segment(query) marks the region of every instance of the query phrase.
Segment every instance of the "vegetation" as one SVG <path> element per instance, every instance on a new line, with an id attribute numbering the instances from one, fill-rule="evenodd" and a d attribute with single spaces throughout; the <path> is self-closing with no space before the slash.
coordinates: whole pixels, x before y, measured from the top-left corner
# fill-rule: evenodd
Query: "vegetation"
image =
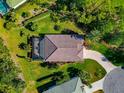
<path id="1" fill-rule="evenodd" d="M 31 31 L 27 29 L 23 25 L 22 21 L 23 21 L 26 19 L 22 17 L 22 13 L 25 12 L 29 12 L 33 10 L 35 9 L 33 8 L 38 8 L 39 10 L 39 6 L 38 6 L 34 4 L 29 3 L 25 3 L 22 7 L 17 8 L 16 10 L 11 13 L 15 15 L 10 18 L 15 19 L 17 20 L 11 22 L 15 25 L 14 26 L 10 25 L 11 29 L 8 26 L 9 30 L 3 27 L 5 22 L 9 22 L 8 18 L 7 20 L 6 17 L 7 15 L 11 15 L 9 14 L 5 15 L 3 19 L 0 19 L 0 36 L 4 41 L 11 55 L 14 62 L 18 64 L 21 69 L 24 76 L 24 80 L 25 80 L 27 86 L 26 87 L 26 93 L 37 93 L 37 87 L 41 86 L 41 85 L 46 83 L 50 81 L 51 79 L 52 78 L 44 80 L 42 84 L 42 82 L 37 82 L 37 78 L 38 80 L 41 76 L 42 77 L 49 75 L 51 73 L 61 71 L 61 68 L 56 65 L 52 65 L 44 67 L 41 66 L 41 62 L 38 61 L 32 62 L 32 60 L 27 56 L 28 52 L 31 52 L 27 49 L 25 49 L 28 41 L 27 41 L 28 39 L 27 38 L 31 36 L 40 36 L 43 34 L 58 34 L 56 33 L 60 34 L 62 30 L 66 29 L 70 29 L 72 31 L 82 32 L 81 31 L 78 27 L 76 27 L 74 23 L 69 21 L 67 22 L 56 23 L 52 21 L 50 17 L 50 13 L 49 11 L 36 16 L 32 18 L 32 12 L 29 16 L 32 19 L 30 19 L 26 21 L 25 20 L 25 24 L 32 22 L 38 25 L 37 29 L 35 31 Z M 55 25 L 59 25 L 60 27 L 60 29 L 56 31 L 54 28 Z M 20 45 L 24 47 L 19 47 L 19 45 L 22 43 L 24 43 L 24 46 L 22 45 Z M 64 78 L 61 82 L 60 80 L 61 83 L 64 82 Z M 57 69 L 58 67 L 58 71 Z"/>
<path id="2" fill-rule="evenodd" d="M 35 24 L 32 22 L 29 23 L 25 26 L 28 30 L 33 31 L 35 31 L 37 28 L 37 24 Z"/>
<path id="3" fill-rule="evenodd" d="M 30 13 L 28 12 L 23 12 L 21 16 L 24 18 L 29 17 Z"/>
<path id="4" fill-rule="evenodd" d="M 2 39 L 0 37 L 0 93 L 21 93 L 25 86 L 25 84 L 23 80 L 21 80 L 20 76 L 19 78 L 19 73 L 20 73 L 16 66 L 15 65 L 10 58 L 9 52 L 7 48 L 3 45 Z"/>
<path id="5" fill-rule="evenodd" d="M 93 93 L 104 93 L 103 90 L 99 90 L 95 92 Z"/>
<path id="6" fill-rule="evenodd" d="M 60 66 L 55 64 L 44 64 L 38 61 L 31 62 L 32 60 L 28 58 L 27 54 L 29 51 L 27 48 L 28 44 L 27 38 L 31 36 L 40 36 L 43 34 L 75 34 L 80 34 L 85 36 L 86 46 L 91 49 L 96 50 L 102 53 L 107 56 L 110 61 L 117 65 L 124 65 L 123 61 L 124 55 L 124 22 L 123 24 L 124 14 L 123 16 L 124 7 L 123 0 L 30 0 L 21 7 L 5 15 L 3 19 L 0 19 L 0 36 L 4 41 L 15 63 L 19 64 L 20 67 L 23 73 L 24 77 L 27 87 L 26 93 L 37 93 L 36 88 L 40 87 L 43 88 L 47 88 L 47 85 L 55 84 L 59 84 L 64 82 L 75 76 L 80 76 L 84 83 L 89 84 L 102 78 L 103 78 L 106 73 L 105 71 L 99 64 L 92 60 L 85 60 L 84 62 L 71 64 L 65 64 Z M 12 77 L 13 79 L 7 79 L 7 84 L 11 82 L 10 86 L 6 85 L 2 86 L 0 81 L 0 92 L 5 91 L 4 93 L 8 90 L 13 91 L 9 93 L 14 93 L 16 88 L 16 93 L 20 92 L 24 86 L 22 81 L 17 78 L 18 69 L 17 71 L 15 67 Z M 8 59 L 4 59 L 5 63 L 9 62 Z M 16 86 L 15 81 L 13 85 L 13 80 L 18 82 Z M 53 81 L 57 81 L 54 84 Z M 3 80 L 2 82 L 6 84 Z M 7 55 L 9 54 L 5 52 Z"/>
<path id="7" fill-rule="evenodd" d="M 51 13 L 51 16 L 52 20 L 56 22 L 61 21 L 66 21 L 70 20 L 74 22 L 79 28 L 83 29 L 83 33 L 86 37 L 86 41 L 90 48 L 92 48 L 93 44 L 98 45 L 95 43 L 102 43 L 100 44 L 106 47 L 106 51 L 102 52 L 102 53 L 106 55 L 110 61 L 111 61 L 115 64 L 120 65 L 124 64 L 122 60 L 122 59 L 124 56 L 123 42 L 124 40 L 124 30 L 123 25 L 124 27 L 123 21 L 124 17 L 122 11 L 124 11 L 124 4 L 119 2 L 122 2 L 122 0 L 93 0 L 57 0 L 56 3 L 56 5 L 50 10 L 54 11 Z M 120 54 L 116 55 L 119 50 Z M 98 49 L 94 49 L 99 51 L 101 51 Z M 91 42 L 93 43 L 89 43 L 89 41 Z"/>
<path id="8" fill-rule="evenodd" d="M 40 69 L 42 73 L 39 77 L 41 78 L 36 77 L 38 78 L 36 83 L 38 87 L 38 88 L 43 89 L 45 90 L 54 85 L 55 84 L 57 85 L 69 80 L 74 77 L 79 76 L 81 78 L 82 82 L 88 85 L 89 85 L 95 81 L 99 80 L 104 77 L 104 76 L 106 73 L 106 72 L 102 67 L 102 66 L 97 63 L 97 62 L 93 60 L 88 59 L 86 60 L 85 60 L 81 62 L 72 63 L 71 65 L 71 63 L 69 64 L 67 63 L 51 69 L 49 69 L 46 65 L 45 68 L 43 64 L 39 64 L 42 66 L 37 68 L 39 68 L 39 71 Z M 99 68 L 102 71 L 98 73 L 102 73 L 100 74 L 102 75 L 98 76 L 94 74 L 96 73 Z M 51 82 L 53 82 L 53 85 L 51 85 L 50 81 Z M 49 63 L 48 65 L 50 65 Z"/>

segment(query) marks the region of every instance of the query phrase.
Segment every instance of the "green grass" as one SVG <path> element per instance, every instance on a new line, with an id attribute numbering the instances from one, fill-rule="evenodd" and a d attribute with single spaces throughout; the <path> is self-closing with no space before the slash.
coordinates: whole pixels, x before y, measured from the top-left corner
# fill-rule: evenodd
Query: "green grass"
<path id="1" fill-rule="evenodd" d="M 12 28 L 9 30 L 4 29 L 3 26 L 4 20 L 2 19 L 0 19 L 0 30 L 1 28 L 0 36 L 4 41 L 5 44 L 9 50 L 12 58 L 14 62 L 16 62 L 22 71 L 22 72 L 24 76 L 25 81 L 26 79 L 27 88 L 27 92 L 25 93 L 37 93 L 37 92 L 36 88 L 41 85 L 43 84 L 41 82 L 37 83 L 36 80 L 42 76 L 45 76 L 46 74 L 47 72 L 47 74 L 52 73 L 50 70 L 40 67 L 39 62 L 28 62 L 27 59 L 18 58 L 16 55 L 19 54 L 17 55 L 25 56 L 26 58 L 27 54 L 27 52 L 28 51 L 19 49 L 18 45 L 23 42 L 26 43 L 27 43 L 27 36 L 33 36 L 31 35 L 39 36 L 39 34 L 60 34 L 63 29 L 65 28 L 70 29 L 76 31 L 81 31 L 81 30 L 77 28 L 74 24 L 75 23 L 70 22 L 56 23 L 55 24 L 52 20 L 51 22 L 50 16 L 48 16 L 43 19 L 36 21 L 36 24 L 38 24 L 38 29 L 36 31 L 32 32 L 28 30 L 21 26 L 17 26 Z M 61 29 L 59 31 L 55 31 L 54 29 L 54 25 L 57 24 L 61 26 Z M 24 36 L 21 37 L 20 35 L 20 31 L 22 31 L 24 32 Z M 65 64 L 64 66 L 62 66 L 59 70 L 63 69 L 64 67 L 67 68 Z M 44 80 L 44 83 L 48 81 L 50 80 L 46 80 L 45 82 Z M 54 70 L 51 71 L 58 71 L 54 69 Z M 17 14 L 18 16 L 18 11 Z"/>
<path id="2" fill-rule="evenodd" d="M 38 16 L 36 17 L 31 18 L 24 23 L 25 24 L 27 24 L 29 22 L 36 22 L 41 20 L 49 16 L 50 16 L 50 11 L 49 11 L 45 13 L 41 13 L 40 15 L 36 15 Z"/>
<path id="3" fill-rule="evenodd" d="M 33 36 L 31 35 L 39 36 L 39 34 L 61 34 L 61 31 L 66 28 L 72 30 L 76 32 L 82 33 L 83 31 L 77 27 L 76 27 L 74 23 L 69 21 L 58 23 L 53 23 L 55 22 L 51 21 L 50 16 L 46 16 L 46 14 L 38 16 L 35 18 L 31 19 L 31 21 L 35 20 L 34 23 L 36 23 L 38 25 L 38 29 L 36 31 L 32 32 L 28 30 L 21 26 L 17 26 L 12 28 L 13 29 L 8 30 L 4 29 L 3 26 L 4 20 L 2 19 L 0 19 L 0 36 L 4 41 L 5 44 L 9 50 L 12 58 L 14 62 L 16 62 L 22 71 L 25 80 L 27 85 L 27 89 L 26 93 L 37 93 L 37 92 L 36 88 L 50 81 L 51 80 L 50 78 L 45 80 L 42 82 L 36 82 L 36 80 L 40 78 L 50 74 L 57 71 L 63 71 L 66 77 L 61 81 L 59 82 L 61 83 L 68 80 L 69 78 L 67 71 L 66 71 L 68 67 L 72 66 L 75 67 L 79 68 L 88 72 L 92 75 L 93 78 L 90 81 L 90 83 L 100 79 L 105 75 L 105 71 L 97 62 L 90 60 L 86 60 L 85 62 L 79 63 L 69 64 L 65 64 L 61 66 L 60 65 L 58 69 L 51 69 L 53 70 L 46 68 L 40 66 L 41 62 L 36 61 L 34 62 L 29 62 L 27 59 L 19 58 L 16 56 L 17 54 L 23 56 L 27 57 L 27 52 L 28 51 L 19 49 L 18 45 L 23 42 L 26 43 L 27 43 L 27 36 Z M 24 10 L 26 12 L 31 10 L 37 7 L 39 7 L 35 4 L 31 5 L 30 3 L 25 3 L 23 7 L 18 8 L 15 12 L 17 17 L 19 21 L 20 20 L 21 14 Z M 95 73 L 97 69 L 101 69 L 103 72 L 104 73 L 102 77 L 97 77 L 93 74 Z M 55 24 L 60 25 L 60 29 L 59 31 L 55 31 L 54 28 Z M 24 36 L 21 37 L 20 35 L 20 31 L 22 31 L 24 32 Z M 47 17 L 44 17 L 45 16 Z M 36 20 L 37 19 L 39 20 Z"/>
<path id="4" fill-rule="evenodd" d="M 70 79 L 68 74 L 67 69 L 68 67 L 72 67 L 80 69 L 80 70 L 88 72 L 91 76 L 92 77 L 89 82 L 90 83 L 92 83 L 98 80 L 99 80 L 105 76 L 106 72 L 102 66 L 97 63 L 97 62 L 93 60 L 87 59 L 87 60 L 80 62 L 68 64 L 61 65 L 57 68 L 54 68 L 50 69 L 46 67 L 42 67 L 40 64 L 42 63 L 32 63 L 33 65 L 31 67 L 32 71 L 33 69 L 32 74 L 35 74 L 34 78 L 33 76 L 34 80 L 40 79 L 38 78 L 42 78 L 51 74 L 53 74 L 53 72 L 62 71 L 63 71 L 65 76 L 63 80 L 59 81 L 59 84 L 64 82 L 65 81 L 69 80 Z M 45 79 L 40 82 L 36 82 L 36 85 L 37 87 L 45 84 L 51 81 L 51 78 L 47 78 Z M 98 69 L 101 69 L 102 73 L 103 73 L 102 76 L 99 77 L 95 75 L 95 74 Z"/>

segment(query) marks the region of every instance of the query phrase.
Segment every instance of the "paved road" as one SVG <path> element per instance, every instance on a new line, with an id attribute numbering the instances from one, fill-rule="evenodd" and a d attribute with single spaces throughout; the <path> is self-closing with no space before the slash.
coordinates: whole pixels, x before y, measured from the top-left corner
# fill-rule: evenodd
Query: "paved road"
<path id="1" fill-rule="evenodd" d="M 108 60 L 107 59 L 105 56 L 100 53 L 96 51 L 90 50 L 88 50 L 84 48 L 83 52 L 84 50 L 83 54 L 84 52 L 83 57 L 85 59 L 91 59 L 95 60 L 106 70 L 107 74 L 114 69 L 118 67 L 115 66 Z M 90 88 L 87 86 L 84 87 L 84 88 L 86 92 L 87 93 L 92 93 L 100 89 L 103 89 L 103 82 L 105 78 L 104 76 L 104 78 L 91 84 L 92 86 L 92 88 Z"/>

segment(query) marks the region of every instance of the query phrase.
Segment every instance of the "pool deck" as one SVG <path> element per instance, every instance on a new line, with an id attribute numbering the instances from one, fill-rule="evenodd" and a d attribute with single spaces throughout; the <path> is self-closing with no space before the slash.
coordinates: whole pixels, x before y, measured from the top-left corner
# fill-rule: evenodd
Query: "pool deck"
<path id="1" fill-rule="evenodd" d="M 21 2 L 12 8 L 14 8 L 15 9 L 27 1 L 28 0 L 22 0 L 22 2 Z"/>
<path id="2" fill-rule="evenodd" d="M 0 0 L 0 14 L 3 15 L 8 12 L 8 8 L 7 4 L 3 1 Z"/>

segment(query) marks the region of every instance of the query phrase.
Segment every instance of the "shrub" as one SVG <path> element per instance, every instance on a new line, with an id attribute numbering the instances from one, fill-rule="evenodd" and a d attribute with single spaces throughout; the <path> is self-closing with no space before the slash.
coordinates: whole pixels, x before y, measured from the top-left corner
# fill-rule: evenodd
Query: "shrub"
<path id="1" fill-rule="evenodd" d="M 25 26 L 28 30 L 33 31 L 37 30 L 37 24 L 32 23 L 34 22 L 29 22 L 29 24 L 28 22 L 26 26 Z"/>
<path id="2" fill-rule="evenodd" d="M 19 48 L 25 50 L 29 47 L 26 46 L 28 45 L 24 43 L 20 43 Z"/>
<path id="3" fill-rule="evenodd" d="M 54 28 L 54 30 L 58 31 L 59 29 L 60 31 L 60 26 L 59 25 L 55 25 Z"/>
<path id="4" fill-rule="evenodd" d="M 21 16 L 24 18 L 29 17 L 30 13 L 28 12 L 22 12 Z"/>

